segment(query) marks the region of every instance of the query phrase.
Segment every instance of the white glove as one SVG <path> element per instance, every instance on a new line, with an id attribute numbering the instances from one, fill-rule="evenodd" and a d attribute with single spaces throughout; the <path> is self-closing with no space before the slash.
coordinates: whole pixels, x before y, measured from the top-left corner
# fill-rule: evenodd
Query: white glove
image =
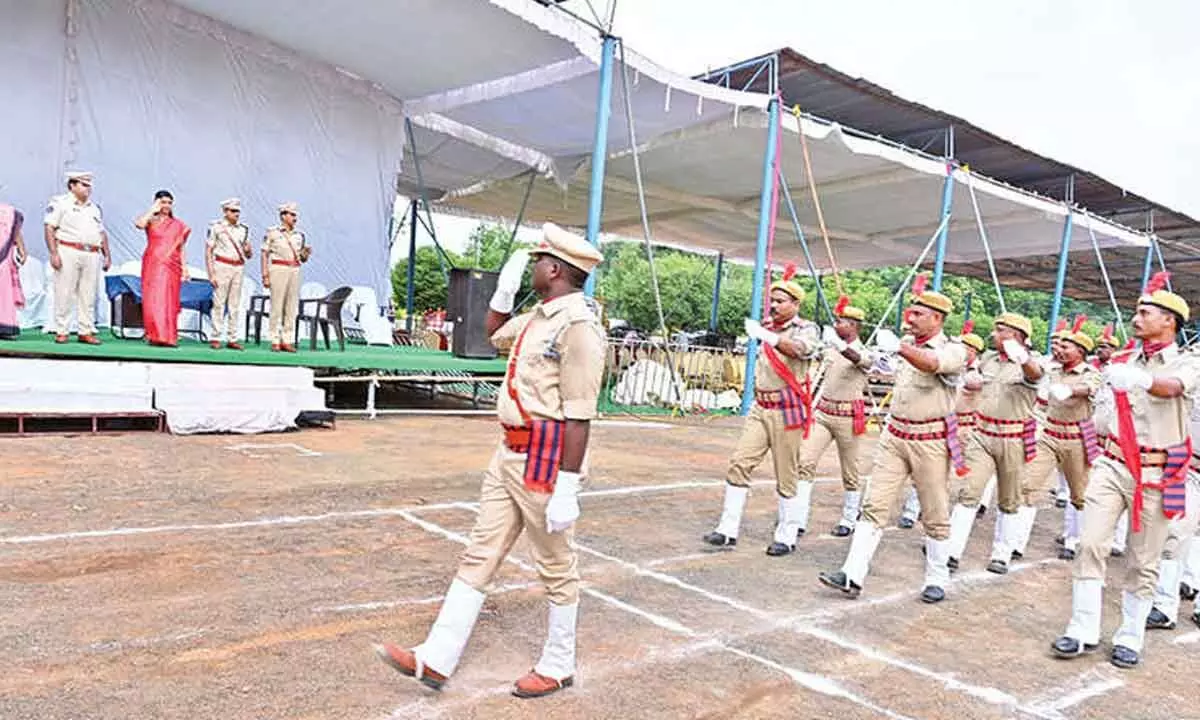
<path id="1" fill-rule="evenodd" d="M 1044 383 L 1039 383 L 1036 394 L 1037 400 L 1046 401 L 1051 397 L 1051 388 Z"/>
<path id="2" fill-rule="evenodd" d="M 1103 371 L 1104 380 L 1116 391 L 1127 391 L 1133 389 L 1149 390 L 1153 382 L 1153 376 L 1148 372 L 1140 368 L 1126 364 L 1108 364 Z"/>
<path id="3" fill-rule="evenodd" d="M 1049 394 L 1055 401 L 1062 402 L 1068 400 L 1073 394 L 1073 389 L 1066 384 L 1056 383 L 1049 387 Z"/>
<path id="4" fill-rule="evenodd" d="M 1029 361 L 1030 357 L 1028 350 L 1017 341 L 1010 338 L 1002 343 L 1002 348 L 1006 356 L 1021 366 Z"/>
<path id="5" fill-rule="evenodd" d="M 877 331 L 875 340 L 877 348 L 883 352 L 888 353 L 893 353 L 898 352 L 900 345 L 900 339 L 890 329 L 882 328 Z"/>
<path id="6" fill-rule="evenodd" d="M 833 326 L 825 326 L 822 335 L 822 339 L 825 344 L 831 346 L 840 353 L 845 351 L 849 344 L 842 340 Z"/>
<path id="7" fill-rule="evenodd" d="M 559 470 L 557 476 L 554 489 L 546 508 L 547 532 L 555 533 L 564 531 L 572 526 L 580 514 L 580 510 L 577 497 L 582 476 L 578 473 Z"/>
<path id="8" fill-rule="evenodd" d="M 758 322 L 747 317 L 744 321 L 744 330 L 749 337 L 757 339 L 773 347 L 778 344 L 780 337 L 778 334 L 768 331 Z"/>
<path id="9" fill-rule="evenodd" d="M 509 258 L 500 271 L 496 288 L 489 304 L 490 309 L 502 314 L 507 314 L 512 311 L 516 296 L 520 288 L 522 278 L 530 258 L 529 253 L 524 250 L 517 250 Z"/>

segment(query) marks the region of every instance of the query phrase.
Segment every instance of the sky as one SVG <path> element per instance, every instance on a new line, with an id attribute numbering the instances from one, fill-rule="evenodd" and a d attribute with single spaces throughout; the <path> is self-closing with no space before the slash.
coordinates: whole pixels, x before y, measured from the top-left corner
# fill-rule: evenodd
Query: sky
<path id="1" fill-rule="evenodd" d="M 788 46 L 814 59 L 887 88 L 898 95 L 957 116 L 1039 154 L 1093 172 L 1132 192 L 1200 219 L 1200 136 L 1194 131 L 1200 114 L 1200 86 L 1194 74 L 1200 67 L 1200 3 L 1182 0 L 795 0 L 617 0 L 614 33 L 639 52 L 675 72 L 692 75 Z M 445 236 L 464 236 L 475 223 L 452 218 L 446 221 Z M 586 0 L 567 0 L 566 7 L 590 18 Z M 602 16 L 610 0 L 590 0 Z"/>

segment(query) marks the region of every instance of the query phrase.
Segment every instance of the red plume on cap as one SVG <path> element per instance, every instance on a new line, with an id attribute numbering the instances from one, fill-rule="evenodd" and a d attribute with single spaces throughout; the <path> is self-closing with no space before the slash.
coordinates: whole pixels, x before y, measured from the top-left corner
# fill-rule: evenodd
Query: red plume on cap
<path id="1" fill-rule="evenodd" d="M 967 319 L 969 320 L 964 321 L 961 334 L 966 335 L 972 333 L 975 327 L 975 324 L 973 320 Z"/>
<path id="2" fill-rule="evenodd" d="M 1072 327 L 1072 333 L 1079 333 L 1083 325 L 1087 320 L 1087 316 L 1084 314 L 1079 314 L 1075 319 L 1074 323 Z"/>
<path id="3" fill-rule="evenodd" d="M 850 298 L 845 295 L 841 295 L 838 300 L 834 308 L 834 315 L 840 316 L 843 312 L 850 302 Z"/>
<path id="4" fill-rule="evenodd" d="M 1055 333 L 1057 333 L 1065 331 L 1068 325 L 1068 321 L 1064 318 L 1059 320 L 1055 328 Z"/>
<path id="5" fill-rule="evenodd" d="M 794 262 L 788 262 L 785 266 L 782 278 L 783 282 L 788 282 L 795 276 L 797 269 Z"/>
<path id="6" fill-rule="evenodd" d="M 1145 294 L 1151 294 L 1157 291 L 1167 289 L 1170 279 L 1170 273 L 1167 271 L 1161 271 L 1154 274 L 1150 279 L 1145 288 Z"/>
<path id="7" fill-rule="evenodd" d="M 1102 339 L 1108 340 L 1112 338 L 1114 331 L 1114 327 L 1112 323 L 1109 323 L 1104 326 L 1102 333 Z"/>
<path id="8" fill-rule="evenodd" d="M 912 294 L 915 296 L 919 296 L 925 292 L 928 281 L 928 278 L 922 274 L 915 277 L 912 283 Z"/>

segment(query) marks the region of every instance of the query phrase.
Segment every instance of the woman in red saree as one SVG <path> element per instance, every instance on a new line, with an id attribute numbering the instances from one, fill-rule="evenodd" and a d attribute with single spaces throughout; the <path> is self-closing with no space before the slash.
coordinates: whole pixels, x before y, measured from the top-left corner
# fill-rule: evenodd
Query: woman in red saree
<path id="1" fill-rule="evenodd" d="M 180 310 L 181 284 L 186 278 L 186 267 L 183 261 L 183 248 L 190 234 L 190 228 L 173 216 L 173 196 L 169 191 L 161 190 L 156 193 L 153 207 L 135 221 L 135 226 L 146 231 L 148 242 L 142 261 L 142 295 L 143 317 L 146 339 L 153 346 L 176 347 L 178 343 L 178 317 Z"/>
<path id="2" fill-rule="evenodd" d="M 19 266 L 24 264 L 27 257 L 21 230 L 24 215 L 12 206 L 0 203 L 0 339 L 15 339 L 19 334 L 18 310 L 25 306 L 25 299 L 20 282 L 19 273 Z"/>

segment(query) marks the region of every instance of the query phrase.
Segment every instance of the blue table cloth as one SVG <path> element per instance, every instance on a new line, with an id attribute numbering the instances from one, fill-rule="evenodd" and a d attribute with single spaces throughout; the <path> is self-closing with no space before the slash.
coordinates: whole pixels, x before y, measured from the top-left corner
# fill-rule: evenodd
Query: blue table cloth
<path id="1" fill-rule="evenodd" d="M 213 289 L 209 281 L 189 281 L 181 285 L 181 308 L 194 310 L 206 315 L 211 314 Z M 129 275 L 111 276 L 105 276 L 105 286 L 107 297 L 111 300 L 124 293 L 129 293 L 140 303 L 142 298 L 141 277 Z"/>

